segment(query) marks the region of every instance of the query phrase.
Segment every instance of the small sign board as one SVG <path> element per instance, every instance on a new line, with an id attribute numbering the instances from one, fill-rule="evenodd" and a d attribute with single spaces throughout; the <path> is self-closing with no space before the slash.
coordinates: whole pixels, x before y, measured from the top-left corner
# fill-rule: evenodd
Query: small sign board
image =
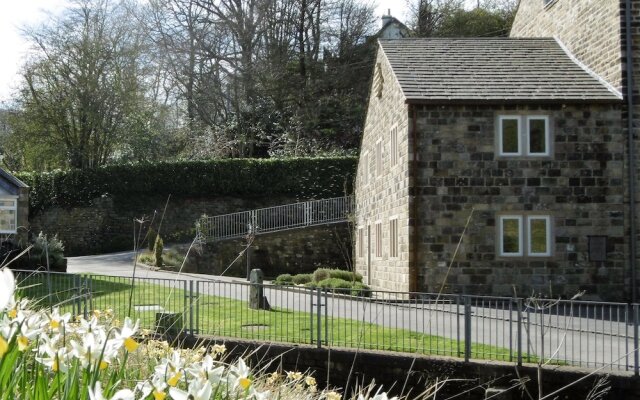
<path id="1" fill-rule="evenodd" d="M 596 235 L 598 236 L 588 236 L 589 252 L 589 260 L 592 261 L 601 262 L 606 261 L 607 245 L 607 236 Z"/>

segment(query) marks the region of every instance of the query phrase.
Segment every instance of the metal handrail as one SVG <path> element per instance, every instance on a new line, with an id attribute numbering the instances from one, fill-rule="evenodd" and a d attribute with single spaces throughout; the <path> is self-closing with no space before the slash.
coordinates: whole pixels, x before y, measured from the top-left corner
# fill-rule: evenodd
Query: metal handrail
<path id="1" fill-rule="evenodd" d="M 352 196 L 339 197 L 301 202 L 215 216 L 203 216 L 196 222 L 196 229 L 200 238 L 206 241 L 214 241 L 244 237 L 251 234 L 259 234 L 313 226 L 346 222 L 355 209 L 355 202 Z"/>

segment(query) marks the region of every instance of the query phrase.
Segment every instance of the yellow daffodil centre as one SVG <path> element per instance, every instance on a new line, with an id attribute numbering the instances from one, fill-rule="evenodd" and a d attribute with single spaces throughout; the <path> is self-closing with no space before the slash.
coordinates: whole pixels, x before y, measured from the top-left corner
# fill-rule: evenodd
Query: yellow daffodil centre
<path id="1" fill-rule="evenodd" d="M 8 312 L 8 316 L 12 319 L 18 318 L 17 317 L 18 313 L 17 309 L 14 308 Z"/>
<path id="2" fill-rule="evenodd" d="M 18 346 L 19 351 L 25 351 L 28 347 L 29 343 L 29 339 L 26 337 L 22 335 L 20 335 L 17 340 Z"/>
<path id="3" fill-rule="evenodd" d="M 1 336 L 0 337 L 0 357 L 1 359 L 8 350 L 8 344 L 6 340 Z"/>
<path id="4" fill-rule="evenodd" d="M 165 392 L 156 390 L 154 390 L 153 393 L 154 400 L 164 400 L 166 397 L 167 396 Z"/>
<path id="5" fill-rule="evenodd" d="M 178 372 L 170 378 L 167 382 L 168 385 L 173 387 L 177 386 L 177 385 L 179 381 L 182 376 L 182 372 Z"/>
<path id="6" fill-rule="evenodd" d="M 132 352 L 133 352 L 138 348 L 139 344 L 133 339 L 129 337 L 124 340 L 124 345 L 127 351 Z"/>
<path id="7" fill-rule="evenodd" d="M 53 372 L 58 372 L 59 368 L 59 365 L 58 360 L 54 360 L 52 366 L 52 368 L 51 366 Z"/>
<path id="8" fill-rule="evenodd" d="M 248 389 L 251 384 L 251 380 L 247 378 L 240 378 L 239 380 L 239 384 L 244 390 Z"/>
<path id="9" fill-rule="evenodd" d="M 101 361 L 99 366 L 100 370 L 104 370 L 108 367 L 109 363 L 103 360 Z"/>
<path id="10" fill-rule="evenodd" d="M 60 326 L 60 322 L 58 320 L 52 319 L 49 324 L 51 329 L 58 329 Z"/>

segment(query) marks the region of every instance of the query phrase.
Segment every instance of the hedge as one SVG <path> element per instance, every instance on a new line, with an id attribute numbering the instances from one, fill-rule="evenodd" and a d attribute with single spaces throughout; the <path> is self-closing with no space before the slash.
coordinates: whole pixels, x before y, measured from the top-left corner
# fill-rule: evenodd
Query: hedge
<path id="1" fill-rule="evenodd" d="M 324 198 L 341 196 L 350 191 L 357 163 L 356 157 L 336 157 L 330 158 L 248 159 L 227 159 L 223 160 L 168 162 L 114 165 L 85 170 L 60 170 L 38 173 L 18 173 L 17 177 L 30 186 L 30 211 L 36 213 L 55 206 L 69 207 L 90 205 L 93 199 L 103 196 L 171 195 L 181 197 L 208 197 L 225 195 L 234 196 L 259 197 L 273 195 L 293 195 L 303 198 Z"/>

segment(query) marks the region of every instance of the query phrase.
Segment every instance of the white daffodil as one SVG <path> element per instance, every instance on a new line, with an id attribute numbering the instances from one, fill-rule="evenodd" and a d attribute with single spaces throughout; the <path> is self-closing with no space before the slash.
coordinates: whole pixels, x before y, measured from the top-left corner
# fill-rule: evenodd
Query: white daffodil
<path id="1" fill-rule="evenodd" d="M 110 400 L 135 400 L 135 395 L 131 390 L 127 389 L 122 389 L 117 392 L 112 396 Z M 98 380 L 95 384 L 94 388 L 89 388 L 89 396 L 91 400 L 106 400 L 102 392 L 101 384 Z"/>
<path id="2" fill-rule="evenodd" d="M 140 392 L 142 394 L 141 398 L 146 399 L 149 395 L 153 395 L 154 400 L 164 400 L 167 395 L 166 388 L 167 390 L 167 385 L 161 377 L 153 376 L 151 380 L 148 380 L 142 383 L 139 383 L 136 387 L 136 392 Z"/>
<path id="3" fill-rule="evenodd" d="M 251 372 L 250 368 L 246 364 L 242 358 L 239 358 L 235 364 L 230 367 L 230 373 L 234 376 L 231 382 L 232 384 L 233 390 L 235 390 L 239 387 L 245 390 L 249 389 L 252 382 L 249 376 Z"/>
<path id="4" fill-rule="evenodd" d="M 252 395 L 255 400 L 267 400 L 271 399 L 271 393 L 270 391 L 266 391 L 262 392 L 261 392 L 256 391 L 252 392 Z"/>
<path id="5" fill-rule="evenodd" d="M 364 395 L 360 394 L 358 396 L 357 400 L 398 400 L 398 397 L 396 397 L 388 398 L 386 392 L 381 392 L 382 388 L 379 388 L 375 395 L 372 397 L 365 397 Z"/>
<path id="6" fill-rule="evenodd" d="M 180 352 L 174 350 L 171 359 L 166 358 L 162 360 L 160 364 L 155 368 L 155 375 L 164 379 L 169 386 L 175 387 L 180 381 L 183 377 L 184 360 L 181 356 Z"/>
<path id="7" fill-rule="evenodd" d="M 54 308 L 52 313 L 47 315 L 48 319 L 46 326 L 47 329 L 54 332 L 64 332 L 65 328 L 67 325 L 71 317 L 71 313 L 66 313 L 61 315 L 58 308 Z"/>
<path id="8" fill-rule="evenodd" d="M 192 364 L 192 365 L 185 368 L 186 372 L 196 379 L 207 380 L 213 385 L 218 385 L 222 381 L 225 370 L 225 366 L 218 366 L 211 355 L 206 355 L 201 362 Z"/>
<path id="9" fill-rule="evenodd" d="M 82 343 L 72 340 L 70 341 L 72 350 L 71 354 L 78 359 L 83 367 L 94 365 L 100 361 L 100 368 L 105 369 L 108 364 L 117 354 L 117 343 L 112 340 L 107 340 L 104 329 L 97 329 L 92 332 L 84 333 L 82 337 Z"/>
<path id="10" fill-rule="evenodd" d="M 139 327 L 139 319 L 134 325 L 130 318 L 126 317 L 122 328 L 119 333 L 116 334 L 116 339 L 119 340 L 128 352 L 134 352 L 138 348 L 139 344 L 132 336 L 136 333 Z"/>
<path id="11" fill-rule="evenodd" d="M 188 391 L 184 391 L 173 387 L 168 390 L 173 400 L 210 400 L 211 395 L 213 391 L 211 383 L 207 381 L 192 380 L 189 385 Z"/>
<path id="12" fill-rule="evenodd" d="M 93 315 L 90 320 L 86 320 L 86 319 L 82 317 L 78 318 L 79 325 L 76 330 L 77 333 L 82 334 L 90 332 L 97 330 L 104 329 L 99 323 L 98 319 Z"/>
<path id="13" fill-rule="evenodd" d="M 42 333 L 42 318 L 41 314 L 33 314 L 23 320 L 19 325 L 19 331 L 17 341 L 19 351 L 24 351 L 28 348 L 32 341 Z"/>
<path id="14" fill-rule="evenodd" d="M 0 312 L 4 311 L 13 298 L 14 293 L 15 289 L 15 279 L 13 274 L 11 270 L 7 268 L 0 269 Z"/>
<path id="15" fill-rule="evenodd" d="M 55 373 L 59 371 L 62 372 L 68 372 L 68 360 L 69 356 L 67 352 L 67 349 L 63 347 L 58 349 L 48 346 L 44 347 L 41 347 L 42 351 L 42 355 L 35 358 L 38 362 L 49 368 L 51 371 Z"/>

